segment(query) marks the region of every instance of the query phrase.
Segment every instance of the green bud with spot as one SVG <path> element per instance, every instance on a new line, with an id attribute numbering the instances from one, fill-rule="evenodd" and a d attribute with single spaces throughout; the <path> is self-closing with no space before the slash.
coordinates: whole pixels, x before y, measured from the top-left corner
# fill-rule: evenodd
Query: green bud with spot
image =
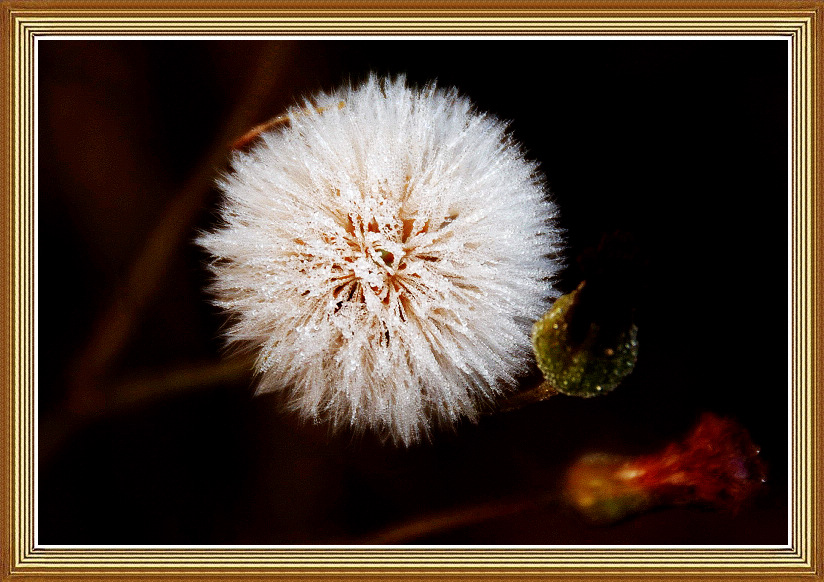
<path id="1" fill-rule="evenodd" d="M 597 321 L 574 321 L 578 333 L 573 334 L 573 319 L 582 286 L 575 291 L 560 297 L 546 314 L 533 325 L 532 341 L 537 363 L 547 382 L 559 392 L 570 396 L 591 397 L 612 391 L 634 368 L 638 353 L 637 328 L 633 323 L 626 329 L 605 331 Z"/>

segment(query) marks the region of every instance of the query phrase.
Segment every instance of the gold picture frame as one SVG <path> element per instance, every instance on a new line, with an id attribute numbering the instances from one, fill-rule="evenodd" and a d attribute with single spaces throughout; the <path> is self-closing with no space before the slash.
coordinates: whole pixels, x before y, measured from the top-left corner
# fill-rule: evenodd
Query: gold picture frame
<path id="1" fill-rule="evenodd" d="M 148 3 L 36 2 L 2 0 L 4 116 L 3 121 L 4 306 L 3 363 L 2 579 L 141 578 L 270 577 L 274 579 L 315 577 L 386 578 L 401 576 L 428 578 L 573 577 L 577 579 L 628 578 L 823 579 L 824 545 L 822 478 L 822 360 L 822 241 L 822 144 L 824 140 L 822 84 L 824 2 L 683 2 L 563 4 L 548 2 L 438 4 L 352 3 L 320 9 L 305 3 Z M 35 470 L 38 444 L 34 384 L 35 325 L 34 321 L 35 77 L 35 40 L 50 36 L 175 35 L 244 36 L 279 35 L 424 34 L 678 36 L 781 36 L 789 39 L 792 57 L 792 308 L 791 543 L 784 547 L 685 548 L 673 547 L 400 547 L 396 546 L 210 547 L 43 547 L 35 544 Z"/>

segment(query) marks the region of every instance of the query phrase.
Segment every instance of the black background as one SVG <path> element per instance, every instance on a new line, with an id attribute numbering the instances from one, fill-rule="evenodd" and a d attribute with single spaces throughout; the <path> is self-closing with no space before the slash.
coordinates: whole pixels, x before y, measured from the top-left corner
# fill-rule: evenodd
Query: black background
<path id="1" fill-rule="evenodd" d="M 783 544 L 787 542 L 787 44 L 778 41 L 524 40 L 505 41 L 40 41 L 39 46 L 39 316 L 37 334 L 40 425 L 39 543 L 47 544 L 307 544 L 364 542 L 392 526 L 476 508 L 480 517 L 399 540 L 403 543 L 464 544 Z M 432 441 L 405 449 L 307 424 L 279 410 L 277 396 L 252 397 L 255 382 L 247 372 L 112 406 L 112 394 L 126 384 L 153 395 L 153 378 L 173 370 L 197 370 L 222 361 L 220 329 L 226 319 L 207 303 L 205 256 L 192 242 L 198 230 L 214 225 L 217 194 L 212 181 L 226 167 L 222 131 L 237 136 L 315 91 L 366 78 L 369 72 L 407 75 L 409 83 L 455 86 L 481 109 L 507 120 L 531 159 L 539 161 L 559 210 L 568 245 L 562 291 L 571 291 L 583 277 L 576 258 L 614 230 L 631 233 L 640 246 L 641 280 L 634 292 L 640 347 L 637 368 L 615 392 L 589 401 L 560 396 L 515 412 L 497 414 L 433 435 Z M 684 435 L 705 410 L 732 417 L 748 429 L 771 470 L 767 490 L 737 516 L 695 507 L 661 509 L 610 527 L 592 527 L 556 501 L 535 501 L 554 494 L 566 466 L 585 451 L 647 454 Z M 85 374 L 82 354 L 98 332 L 100 320 L 129 307 L 120 286 L 176 198 L 200 173 L 206 176 L 195 210 L 181 219 L 184 237 L 173 241 L 174 252 L 122 348 L 95 374 Z M 241 118 L 243 126 L 226 129 L 227 120 Z"/>

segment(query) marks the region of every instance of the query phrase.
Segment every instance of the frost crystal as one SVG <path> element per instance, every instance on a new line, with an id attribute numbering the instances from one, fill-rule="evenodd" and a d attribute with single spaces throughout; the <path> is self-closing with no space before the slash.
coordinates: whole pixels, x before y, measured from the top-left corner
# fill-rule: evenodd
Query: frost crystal
<path id="1" fill-rule="evenodd" d="M 408 88 L 403 77 L 393 81 L 371 78 L 362 86 L 319 95 L 289 113 L 289 125 L 264 134 L 249 154 L 235 154 L 232 173 L 222 179 L 224 224 L 215 232 L 202 235 L 198 242 L 213 255 L 215 303 L 235 316 L 227 339 L 257 351 L 258 392 L 288 390 L 292 407 L 315 421 L 370 430 L 407 445 L 427 435 L 433 424 L 452 424 L 464 417 L 476 420 L 480 406 L 514 384 L 531 362 L 530 328 L 556 294 L 550 282 L 557 271 L 560 242 L 553 204 L 549 201 L 534 163 L 527 162 L 499 119 L 475 112 L 469 100 L 431 85 L 419 90 Z"/>

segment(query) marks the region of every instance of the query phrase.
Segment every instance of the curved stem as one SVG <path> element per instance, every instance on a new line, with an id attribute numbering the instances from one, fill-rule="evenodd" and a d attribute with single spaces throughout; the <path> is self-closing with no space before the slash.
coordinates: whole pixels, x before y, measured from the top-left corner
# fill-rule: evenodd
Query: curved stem
<path id="1" fill-rule="evenodd" d="M 544 492 L 542 493 L 523 496 L 447 510 L 388 527 L 362 539 L 358 543 L 372 545 L 381 545 L 402 544 L 466 527 L 540 508 L 557 501 L 557 494 Z"/>
<path id="2" fill-rule="evenodd" d="M 555 395 L 560 393 L 555 389 L 545 380 L 544 381 L 530 388 L 513 394 L 501 401 L 493 412 L 508 412 L 520 409 L 527 405 L 546 400 Z"/>
<path id="3" fill-rule="evenodd" d="M 216 169 L 224 165 L 228 151 L 228 141 L 243 127 L 249 124 L 264 94 L 269 92 L 277 77 L 277 70 L 284 65 L 281 46 L 278 51 L 269 50 L 261 56 L 257 70 L 241 100 L 233 109 L 233 113 L 218 135 L 204 160 L 192 175 L 178 195 L 172 200 L 130 267 L 126 276 L 113 294 L 110 303 L 99 313 L 89 341 L 78 355 L 70 372 L 70 399 L 81 408 L 84 402 L 95 400 L 88 397 L 106 374 L 112 363 L 125 347 L 151 300 L 161 289 L 170 264 L 186 238 L 191 236 L 193 223 L 214 183 Z"/>

